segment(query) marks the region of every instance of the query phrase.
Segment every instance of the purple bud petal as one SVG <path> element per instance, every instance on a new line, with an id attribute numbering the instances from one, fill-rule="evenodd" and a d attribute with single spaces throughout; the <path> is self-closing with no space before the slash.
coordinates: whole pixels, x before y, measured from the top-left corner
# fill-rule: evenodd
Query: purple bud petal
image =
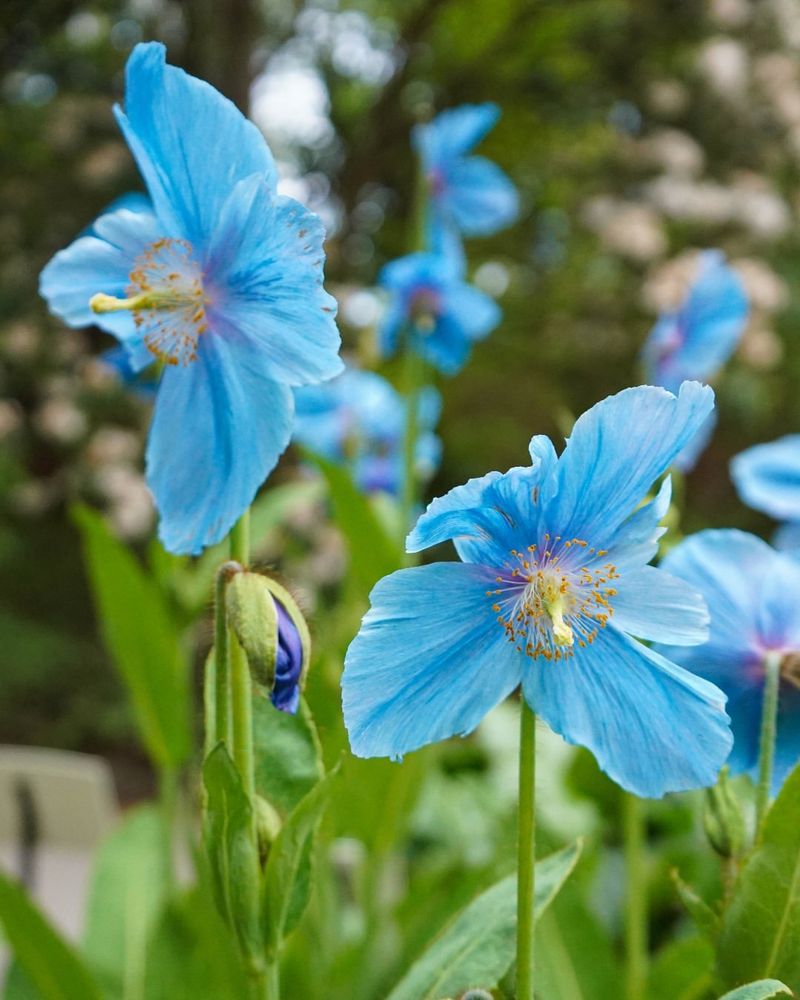
<path id="1" fill-rule="evenodd" d="M 303 666 L 303 649 L 299 633 L 290 615 L 278 600 L 274 599 L 278 620 L 278 646 L 275 670 L 275 682 L 270 698 L 276 708 L 290 714 L 296 713 L 300 696 L 299 683 Z"/>

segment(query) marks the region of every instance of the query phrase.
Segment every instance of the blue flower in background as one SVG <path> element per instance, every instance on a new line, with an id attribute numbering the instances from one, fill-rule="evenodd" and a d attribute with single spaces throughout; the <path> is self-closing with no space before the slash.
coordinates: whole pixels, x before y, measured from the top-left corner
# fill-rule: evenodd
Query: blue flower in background
<path id="1" fill-rule="evenodd" d="M 765 658 L 768 652 L 782 653 L 773 784 L 775 794 L 800 757 L 800 563 L 789 555 L 778 552 L 758 538 L 737 530 L 709 530 L 690 537 L 671 550 L 663 562 L 664 568 L 704 596 L 710 612 L 710 635 L 707 644 L 690 648 L 659 646 L 660 652 L 722 688 L 727 694 L 734 738 L 730 761 L 732 771 L 757 776 L 760 728 L 765 674 Z"/>
<path id="2" fill-rule="evenodd" d="M 458 246 L 458 233 L 467 236 L 488 236 L 511 224 L 519 213 L 519 198 L 515 187 L 506 175 L 496 164 L 481 156 L 469 155 L 473 149 L 495 125 L 500 115 L 500 109 L 493 103 L 465 105 L 442 112 L 430 123 L 416 126 L 413 131 L 413 143 L 420 157 L 426 181 L 430 207 L 427 221 L 429 249 L 439 252 L 445 247 Z"/>
<path id="3" fill-rule="evenodd" d="M 453 258 L 434 254 L 419 253 L 406 256 L 386 264 L 379 276 L 379 283 L 390 292 L 390 300 L 379 330 L 379 345 L 383 356 L 392 356 L 403 338 L 407 338 L 407 346 L 445 374 L 452 375 L 459 371 L 468 358 L 472 343 L 485 337 L 499 324 L 502 314 L 500 308 L 492 298 L 463 280 L 459 262 Z"/>
<path id="4" fill-rule="evenodd" d="M 755 509 L 765 512 L 777 520 L 785 522 L 776 535 L 775 543 L 779 548 L 800 549 L 800 435 L 787 435 L 773 442 L 752 447 L 734 457 L 731 463 L 731 474 L 741 500 Z"/>
<path id="5" fill-rule="evenodd" d="M 406 402 L 384 378 L 372 372 L 349 368 L 340 376 L 320 386 L 303 387 L 295 390 L 296 422 L 294 436 L 297 441 L 330 460 L 348 465 L 358 486 L 366 493 L 383 491 L 397 496 L 402 490 L 404 438 L 407 420 Z M 438 467 L 441 454 L 441 442 L 433 432 L 442 407 L 439 395 L 433 387 L 426 387 L 418 395 L 418 436 L 416 450 L 416 473 L 421 480 L 430 479 Z"/>
<path id="6" fill-rule="evenodd" d="M 706 639 L 708 618 L 704 600 L 683 582 L 647 564 L 654 557 L 670 495 L 668 480 L 653 501 L 638 507 L 651 486 L 704 421 L 713 407 L 713 390 L 692 382 L 683 385 L 677 397 L 658 387 L 637 387 L 608 398 L 579 418 L 560 458 L 547 437 L 537 435 L 531 442 L 532 465 L 474 479 L 432 502 L 408 538 L 409 551 L 419 551 L 452 538 L 461 561 L 403 569 L 383 579 L 371 593 L 371 608 L 347 654 L 342 682 L 344 714 L 353 752 L 360 756 L 398 756 L 431 742 L 471 731 L 489 710 L 521 684 L 526 701 L 567 741 L 588 747 L 611 778 L 639 795 L 658 797 L 669 791 L 712 785 L 732 746 L 724 693 L 631 638 L 691 645 Z"/>
<path id="7" fill-rule="evenodd" d="M 133 368 L 139 370 L 157 359 L 163 367 L 147 449 L 147 479 L 160 513 L 160 540 L 173 552 L 195 554 L 222 538 L 241 515 L 289 442 L 294 411 L 291 386 L 319 382 L 341 371 L 334 301 L 322 288 L 323 230 L 320 220 L 297 202 L 276 194 L 277 168 L 260 132 L 211 86 L 165 64 L 164 46 L 149 42 L 135 47 L 127 65 L 125 111 L 115 107 L 117 120 L 142 172 L 152 202 L 134 199 L 100 217 L 89 232 L 53 258 L 41 274 L 40 290 L 53 312 L 71 326 L 98 325 L 115 335 L 128 351 Z"/>
<path id="8" fill-rule="evenodd" d="M 748 315 L 748 301 L 740 278 L 726 263 L 724 254 L 716 249 L 700 253 L 696 275 L 681 306 L 675 311 L 664 313 L 653 328 L 643 348 L 642 357 L 648 382 L 676 392 L 684 380 L 706 381 L 714 376 L 732 354 L 744 330 Z M 711 415 L 704 426 L 676 459 L 675 466 L 685 471 L 690 470 L 710 440 L 716 425 L 716 415 Z"/>

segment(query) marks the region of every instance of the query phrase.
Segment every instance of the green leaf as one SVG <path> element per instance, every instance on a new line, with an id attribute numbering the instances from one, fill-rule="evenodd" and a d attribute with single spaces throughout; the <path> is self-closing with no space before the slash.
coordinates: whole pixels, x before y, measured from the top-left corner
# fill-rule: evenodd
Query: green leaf
<path id="1" fill-rule="evenodd" d="M 347 469 L 315 454 L 309 454 L 310 458 L 319 466 L 327 482 L 335 519 L 346 540 L 350 556 L 350 573 L 355 579 L 364 593 L 368 593 L 378 580 L 400 568 L 403 563 L 403 555 L 399 545 L 386 531 L 367 497 L 359 491 Z"/>
<path id="2" fill-rule="evenodd" d="M 732 897 L 724 913 L 718 947 L 718 966 L 723 982 L 730 986 L 771 977 L 779 978 L 795 991 L 800 991 L 800 823 L 800 766 L 791 773 L 768 812 L 761 840 L 749 857 L 734 887 Z"/>
<path id="3" fill-rule="evenodd" d="M 181 765 L 191 752 L 189 697 L 186 660 L 162 593 L 127 549 L 112 535 L 100 515 L 84 506 L 73 508 L 74 519 L 81 532 L 88 575 L 91 583 L 99 622 L 105 642 L 128 687 L 144 743 L 152 759 L 159 767 Z"/>
<path id="4" fill-rule="evenodd" d="M 204 818 L 204 838 L 217 904 L 225 920 L 235 931 L 243 955 L 253 968 L 260 968 L 263 962 L 263 943 L 260 925 L 259 904 L 260 862 L 251 805 L 242 785 L 238 771 L 224 744 L 220 742 L 214 747 L 203 765 L 203 775 L 206 798 Z"/>
<path id="5" fill-rule="evenodd" d="M 671 941 L 660 950 L 653 960 L 649 971 L 647 995 L 648 1000 L 706 1000 L 714 980 L 714 949 L 706 936 L 695 935 Z"/>
<path id="6" fill-rule="evenodd" d="M 417 961 L 390 994 L 387 1000 L 438 1000 L 442 997 L 454 996 L 470 988 L 493 988 L 512 964 L 515 949 L 517 876 L 513 875 L 505 878 L 481 894 L 450 922 Z M 536 863 L 535 910 L 537 917 L 545 910 L 577 863 L 582 845 L 579 841 Z"/>
<path id="7" fill-rule="evenodd" d="M 101 1000 L 100 990 L 83 961 L 67 942 L 62 938 L 33 904 L 21 886 L 0 873 L 0 917 L 8 942 L 18 964 L 27 978 L 44 1000 Z"/>
<path id="8" fill-rule="evenodd" d="M 672 870 L 671 876 L 677 892 L 684 906 L 700 931 L 712 938 L 718 933 L 720 921 L 718 914 L 700 897 L 694 889 L 683 880 L 677 870 Z"/>
<path id="9" fill-rule="evenodd" d="M 774 979 L 765 979 L 757 982 L 753 982 L 726 993 L 720 1000 L 765 1000 L 780 995 L 793 995 L 792 991 L 783 983 Z"/>
<path id="10" fill-rule="evenodd" d="M 162 815 L 154 805 L 144 805 L 127 814 L 123 823 L 103 844 L 96 859 L 90 891 L 84 938 L 84 951 L 106 994 L 116 997 L 143 995 L 148 938 L 164 904 L 169 878 L 164 845 L 167 834 Z"/>
<path id="11" fill-rule="evenodd" d="M 332 783 L 338 773 L 338 765 L 308 793 L 289 816 L 270 850 L 264 878 L 263 905 L 266 945 L 271 959 L 275 958 L 285 936 L 298 921 L 307 903 L 310 890 L 308 871 L 310 844 L 326 806 Z"/>
<path id="12" fill-rule="evenodd" d="M 295 715 L 277 710 L 265 696 L 255 691 L 253 698 L 253 721 L 256 788 L 259 794 L 272 803 L 283 816 L 287 816 L 324 776 L 321 749 L 311 713 L 303 699 Z"/>

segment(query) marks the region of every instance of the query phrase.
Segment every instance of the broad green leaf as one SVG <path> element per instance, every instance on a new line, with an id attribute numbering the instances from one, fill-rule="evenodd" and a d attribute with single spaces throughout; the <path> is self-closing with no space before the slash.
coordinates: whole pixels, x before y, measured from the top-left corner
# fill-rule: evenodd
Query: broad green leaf
<path id="1" fill-rule="evenodd" d="M 184 895 L 170 901 L 153 930 L 148 955 L 146 988 L 145 993 L 147 1000 L 199 1000 L 207 997 L 216 1000 L 238 1000 L 249 995 L 249 984 L 238 953 L 234 937 L 222 921 L 211 900 L 208 886 L 202 884 L 192 888 Z"/>
<path id="2" fill-rule="evenodd" d="M 749 857 L 734 887 L 732 898 L 723 915 L 718 948 L 718 966 L 723 982 L 730 986 L 771 977 L 777 978 L 796 991 L 800 991 L 800 831 L 800 766 L 787 779 L 767 815 L 762 838 Z"/>
<path id="3" fill-rule="evenodd" d="M 726 993 L 720 1000 L 765 1000 L 780 995 L 793 995 L 791 990 L 784 984 L 777 980 L 771 979 L 765 979 L 757 982 L 750 983 Z"/>
<path id="4" fill-rule="evenodd" d="M 100 515 L 83 505 L 73 509 L 74 519 L 81 532 L 88 575 L 91 583 L 100 627 L 106 644 L 129 690 L 144 743 L 151 757 L 158 766 L 178 766 L 186 760 L 191 750 L 188 675 L 187 663 L 162 593 L 131 554 L 111 533 Z"/>
<path id="5" fill-rule="evenodd" d="M 669 941 L 654 958 L 649 971 L 647 996 L 649 1000 L 705 1000 L 710 994 L 714 979 L 714 950 L 707 937 L 699 935 Z"/>
<path id="6" fill-rule="evenodd" d="M 320 745 L 313 719 L 306 703 L 302 699 L 298 712 L 294 715 L 277 710 L 263 693 L 256 691 L 253 696 L 253 721 L 256 788 L 259 794 L 273 804 L 282 815 L 287 816 L 324 776 Z"/>
<path id="7" fill-rule="evenodd" d="M 242 953 L 253 967 L 260 967 L 263 960 L 263 944 L 260 926 L 259 901 L 260 864 L 251 804 L 243 788 L 237 768 L 223 743 L 218 743 L 207 757 L 203 769 L 206 804 L 204 815 L 204 840 L 216 898 L 221 913 L 237 935 Z"/>
<path id="8" fill-rule="evenodd" d="M 81 958 L 50 924 L 29 899 L 24 889 L 0 872 L 0 921 L 13 954 L 24 975 L 44 1000 L 101 1000 L 100 989 Z"/>
<path id="9" fill-rule="evenodd" d="M 452 997 L 470 988 L 493 988 L 506 972 L 514 958 L 516 925 L 516 876 L 508 876 L 481 894 L 447 925 L 389 995 L 388 1000 L 438 1000 L 443 997 Z M 538 917 L 545 910 L 576 865 L 581 849 L 581 842 L 576 843 L 536 863 L 536 890 L 535 911 Z"/>
<path id="10" fill-rule="evenodd" d="M 96 860 L 89 896 L 84 942 L 84 951 L 106 994 L 111 997 L 143 998 L 148 938 L 163 906 L 169 882 L 169 874 L 165 846 L 167 835 L 162 814 L 153 805 L 144 805 L 127 814 L 121 827 L 103 843 Z"/>
<path id="11" fill-rule="evenodd" d="M 700 897 L 694 889 L 683 880 L 677 871 L 673 869 L 671 876 L 677 892 L 683 904 L 699 930 L 712 938 L 718 933 L 720 921 L 718 914 Z"/>
<path id="12" fill-rule="evenodd" d="M 327 482 L 336 522 L 346 539 L 350 556 L 350 572 L 364 593 L 368 592 L 378 580 L 398 569 L 402 566 L 403 555 L 397 542 L 390 537 L 366 496 L 357 489 L 348 470 L 313 453 L 310 458 L 319 466 Z"/>
<path id="13" fill-rule="evenodd" d="M 310 890 L 308 872 L 310 844 L 323 814 L 333 782 L 338 774 L 338 766 L 313 787 L 289 816 L 270 850 L 264 877 L 263 907 L 266 943 L 269 955 L 274 959 L 285 936 L 298 921 L 307 903 Z"/>

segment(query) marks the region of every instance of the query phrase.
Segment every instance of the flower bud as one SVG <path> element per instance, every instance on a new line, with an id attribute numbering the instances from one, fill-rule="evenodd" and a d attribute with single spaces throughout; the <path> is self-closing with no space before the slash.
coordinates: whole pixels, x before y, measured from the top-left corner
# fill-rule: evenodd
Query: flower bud
<path id="1" fill-rule="evenodd" d="M 246 654 L 253 682 L 269 690 L 272 703 L 278 709 L 292 714 L 297 711 L 302 686 L 309 659 L 310 641 L 305 621 L 291 594 L 273 580 L 259 573 L 244 570 L 234 574 L 227 584 L 225 596 L 227 618 L 229 624 Z"/>
<path id="2" fill-rule="evenodd" d="M 255 795 L 255 819 L 260 859 L 263 867 L 268 856 L 270 848 L 279 834 L 282 824 L 280 816 L 272 804 L 260 795 Z"/>
<path id="3" fill-rule="evenodd" d="M 729 769 L 726 767 L 721 770 L 718 784 L 712 788 L 706 789 L 703 822 L 706 834 L 714 850 L 721 856 L 726 858 L 737 857 L 741 852 L 745 842 L 745 823 L 741 807 L 729 784 Z"/>

